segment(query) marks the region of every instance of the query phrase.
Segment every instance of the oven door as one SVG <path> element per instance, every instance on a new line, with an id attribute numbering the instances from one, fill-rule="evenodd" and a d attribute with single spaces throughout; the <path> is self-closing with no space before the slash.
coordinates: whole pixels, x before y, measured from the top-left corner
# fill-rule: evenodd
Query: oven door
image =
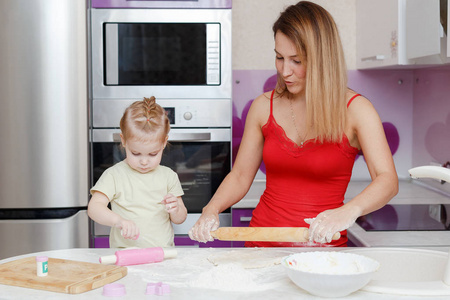
<path id="1" fill-rule="evenodd" d="M 209 201 L 231 168 L 231 149 L 230 145 L 231 135 L 231 129 L 171 129 L 169 136 L 169 143 L 164 151 L 161 164 L 169 167 L 178 174 L 184 193 L 183 200 L 189 213 L 201 213 L 202 209 Z M 125 158 L 124 151 L 120 143 L 120 129 L 95 129 L 92 133 L 92 173 L 93 185 L 105 170 Z"/>

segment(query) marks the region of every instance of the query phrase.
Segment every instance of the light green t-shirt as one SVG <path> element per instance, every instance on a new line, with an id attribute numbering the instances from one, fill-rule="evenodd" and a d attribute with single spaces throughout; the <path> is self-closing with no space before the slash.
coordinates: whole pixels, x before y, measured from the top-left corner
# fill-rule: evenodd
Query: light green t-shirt
<path id="1" fill-rule="evenodd" d="M 169 168 L 161 165 L 155 169 L 145 174 L 143 174 L 131 168 L 124 160 L 105 170 L 91 191 L 91 193 L 98 191 L 106 195 L 110 201 L 112 211 L 126 219 L 134 221 L 140 230 L 140 235 L 137 240 L 125 239 L 121 236 L 120 229 L 112 227 L 110 233 L 110 247 L 114 248 L 121 247 L 170 247 L 174 246 L 174 231 L 169 217 L 169 213 L 165 210 L 165 205 L 160 203 L 165 195 L 169 193 L 177 197 L 184 194 L 177 174 Z"/>

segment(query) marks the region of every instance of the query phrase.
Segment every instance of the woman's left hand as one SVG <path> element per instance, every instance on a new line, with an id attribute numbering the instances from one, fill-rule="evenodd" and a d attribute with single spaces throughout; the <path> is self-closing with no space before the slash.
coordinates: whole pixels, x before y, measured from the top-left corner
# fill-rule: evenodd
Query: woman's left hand
<path id="1" fill-rule="evenodd" d="M 348 229 L 356 220 L 361 214 L 361 210 L 357 207 L 344 205 L 342 207 L 334 209 L 324 211 L 316 216 L 315 218 L 305 219 L 306 223 L 310 224 L 309 233 L 309 241 L 319 243 L 330 243 L 334 234 L 341 231 Z"/>

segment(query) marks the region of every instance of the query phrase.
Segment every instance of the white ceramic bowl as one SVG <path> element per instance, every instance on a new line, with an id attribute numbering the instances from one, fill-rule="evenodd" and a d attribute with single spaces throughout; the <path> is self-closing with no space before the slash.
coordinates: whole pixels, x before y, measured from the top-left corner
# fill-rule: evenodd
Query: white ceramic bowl
<path id="1" fill-rule="evenodd" d="M 282 264 L 286 269 L 289 277 L 296 285 L 314 295 L 324 297 L 342 297 L 350 294 L 365 286 L 371 279 L 373 275 L 378 269 L 380 265 L 377 261 L 371 258 L 361 255 L 350 253 L 327 251 L 316 251 L 312 252 L 305 252 L 293 254 L 283 259 Z"/>

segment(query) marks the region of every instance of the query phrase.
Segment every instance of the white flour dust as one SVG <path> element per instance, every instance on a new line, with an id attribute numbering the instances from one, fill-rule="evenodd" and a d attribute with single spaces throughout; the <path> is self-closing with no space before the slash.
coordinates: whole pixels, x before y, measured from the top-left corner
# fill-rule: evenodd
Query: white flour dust
<path id="1" fill-rule="evenodd" d="M 291 252 L 280 250 L 263 251 L 262 249 L 256 248 L 251 248 L 249 249 L 239 249 L 227 251 L 213 253 L 207 257 L 207 260 L 216 266 L 224 264 L 228 264 L 233 263 L 238 265 L 246 269 L 258 269 L 262 268 L 269 267 L 280 264 L 282 259 L 292 253 Z"/>
<path id="2" fill-rule="evenodd" d="M 189 286 L 196 288 L 201 288 L 231 291 L 256 291 L 262 289 L 262 285 L 256 283 L 257 275 L 253 272 L 247 270 L 236 264 L 224 264 L 214 267 L 207 271 L 200 273 L 198 277 L 188 283 Z"/>
<path id="3" fill-rule="evenodd" d="M 219 251 L 215 249 L 206 249 L 202 251 L 196 251 L 188 249 L 184 249 L 184 251 L 179 253 L 177 258 L 165 260 L 159 263 L 139 265 L 129 267 L 129 275 L 145 282 L 163 282 L 175 287 L 181 287 L 197 289 L 206 289 L 219 290 L 229 292 L 256 292 L 274 288 L 280 285 L 284 281 L 289 280 L 286 275 L 285 271 L 281 265 L 273 263 L 273 257 L 288 254 L 286 253 L 280 254 L 279 252 L 268 254 L 262 251 L 251 251 L 255 257 L 263 261 L 270 258 L 272 263 L 263 267 L 249 269 L 247 265 L 238 260 L 237 257 L 241 256 L 241 260 L 248 260 L 248 256 L 236 251 Z M 216 255 L 223 252 L 229 253 L 227 262 L 225 259 L 216 266 L 206 258 L 211 257 L 224 257 Z"/>

